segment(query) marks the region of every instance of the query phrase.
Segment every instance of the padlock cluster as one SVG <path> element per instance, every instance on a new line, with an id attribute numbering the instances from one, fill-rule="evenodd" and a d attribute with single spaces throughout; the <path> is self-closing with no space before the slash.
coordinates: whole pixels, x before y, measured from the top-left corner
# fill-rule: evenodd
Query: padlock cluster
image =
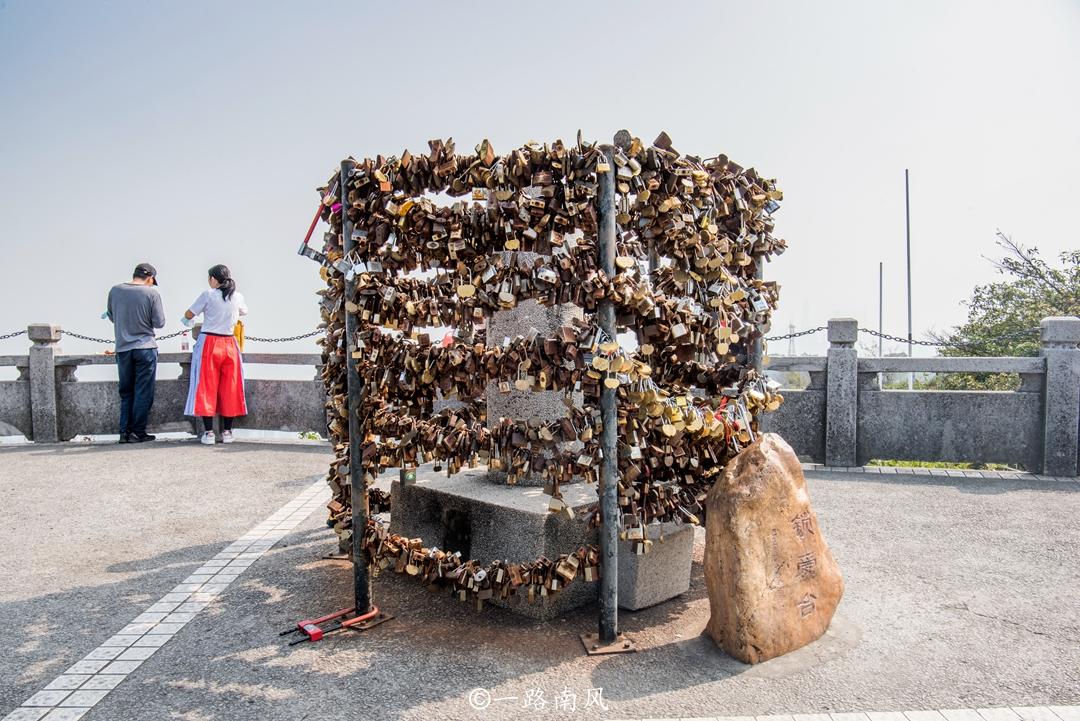
<path id="1" fill-rule="evenodd" d="M 750 368 L 750 344 L 767 332 L 780 288 L 755 276 L 761 264 L 787 246 L 772 234 L 773 214 L 783 196 L 773 183 L 721 156 L 705 159 L 679 154 L 663 132 L 649 147 L 635 138 L 615 149 L 613 166 L 597 144 L 529 143 L 500 157 L 485 139 L 472 154 L 457 155 L 452 141 L 429 141 L 429 154 L 359 160 L 344 176 L 337 172 L 323 189 L 323 219 L 331 224 L 322 253 L 323 368 L 328 395 L 328 426 L 337 453 L 328 478 L 334 495 L 329 509 L 344 550 L 351 549 L 349 468 L 359 462 L 373 511 L 388 509 L 388 499 L 369 487 L 383 470 L 432 463 L 452 474 L 479 465 L 505 473 L 510 484 L 524 477 L 543 477 L 551 511 L 573 516 L 560 491 L 561 483 L 598 480 L 602 424 L 597 400 L 605 386 L 617 392 L 620 532 L 642 554 L 651 546 L 648 525 L 669 521 L 700 523 L 705 494 L 728 460 L 755 437 L 757 415 L 781 404 L 777 388 Z M 382 567 L 419 576 L 470 598 L 495 597 L 529 586 L 529 597 L 557 592 L 583 573 L 566 577 L 571 557 L 584 570 L 595 549 L 585 548 L 556 560 L 511 566 L 487 566 L 389 534 L 371 519 L 363 541 Z M 527 299 L 547 306 L 571 303 L 584 309 L 585 320 L 569 322 L 552 335 L 534 331 L 514 338 L 488 337 L 487 321 L 494 312 L 515 307 Z M 484 398 L 489 389 L 563 393 L 567 416 L 557 420 L 490 418 Z M 600 267 L 597 240 L 598 175 L 614 169 L 616 181 L 616 268 L 611 276 Z M 361 458 L 349 459 L 346 358 L 351 354 L 364 389 L 359 415 Z M 617 338 L 608 337 L 596 324 L 595 310 L 606 299 L 615 307 Z M 436 327 L 453 328 L 451 343 L 431 342 Z M 345 315 L 357 319 L 358 333 L 346 338 Z M 441 206 L 432 196 L 469 197 Z M 346 298 L 346 279 L 355 291 Z"/>
<path id="2" fill-rule="evenodd" d="M 371 557 L 375 573 L 388 569 L 417 578 L 433 590 L 447 589 L 462 601 L 474 601 L 479 611 L 485 602 L 493 599 L 505 602 L 524 600 L 532 604 L 537 598 L 552 597 L 577 580 L 592 582 L 600 579 L 600 555 L 596 546 L 583 546 L 572 552 L 550 559 L 542 556 L 530 562 L 514 563 L 498 560 L 485 564 L 462 558 L 461 553 L 425 547 L 419 538 L 411 539 L 389 532 L 379 524 L 369 523 L 363 542 Z"/>

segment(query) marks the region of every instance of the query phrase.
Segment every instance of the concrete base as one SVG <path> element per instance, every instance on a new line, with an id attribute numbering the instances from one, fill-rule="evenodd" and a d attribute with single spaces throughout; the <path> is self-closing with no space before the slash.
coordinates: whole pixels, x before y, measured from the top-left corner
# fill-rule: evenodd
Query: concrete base
<path id="1" fill-rule="evenodd" d="M 619 608 L 634 611 L 647 608 L 689 591 L 694 539 L 694 527 L 687 524 L 664 523 L 647 527 L 649 539 L 653 542 L 648 554 L 636 555 L 633 551 L 633 542 L 620 540 L 618 558 L 618 584 Z"/>
<path id="2" fill-rule="evenodd" d="M 425 545 L 451 551 L 461 550 L 463 556 L 485 563 L 498 559 L 519 563 L 533 560 L 542 555 L 552 559 L 586 544 L 598 544 L 596 532 L 585 529 L 585 509 L 597 502 L 597 492 L 593 485 L 576 484 L 562 488 L 565 502 L 578 513 L 574 520 L 548 511 L 548 498 L 539 488 L 499 485 L 485 482 L 485 468 L 467 469 L 449 478 L 425 465 L 418 470 L 416 484 L 403 485 L 395 479 L 391 486 L 391 532 L 409 537 L 422 538 Z M 650 554 L 635 556 L 630 542 L 620 542 L 618 566 L 621 609 L 635 610 L 654 605 L 688 590 L 693 540 L 693 527 L 664 524 L 664 543 L 659 542 L 660 526 L 653 527 L 649 536 L 654 542 Z M 532 604 L 517 596 L 506 606 L 517 614 L 546 620 L 596 600 L 599 585 L 578 579 L 564 591 L 551 598 L 539 598 Z"/>

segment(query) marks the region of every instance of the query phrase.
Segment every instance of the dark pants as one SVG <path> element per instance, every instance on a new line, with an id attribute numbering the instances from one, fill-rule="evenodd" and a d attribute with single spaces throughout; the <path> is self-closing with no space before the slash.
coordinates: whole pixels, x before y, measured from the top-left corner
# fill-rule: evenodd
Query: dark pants
<path id="1" fill-rule="evenodd" d="M 154 349 L 136 349 L 117 353 L 116 355 L 119 378 L 120 412 L 120 434 L 145 435 L 150 411 L 154 400 L 156 368 L 158 351 Z"/>

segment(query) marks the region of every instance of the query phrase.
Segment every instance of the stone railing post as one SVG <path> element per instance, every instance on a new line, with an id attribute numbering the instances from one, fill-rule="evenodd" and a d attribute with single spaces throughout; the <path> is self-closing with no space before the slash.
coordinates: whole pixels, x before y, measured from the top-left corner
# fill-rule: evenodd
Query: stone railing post
<path id="1" fill-rule="evenodd" d="M 28 336 L 33 344 L 29 350 L 29 370 L 32 428 L 32 440 L 38 443 L 54 443 L 59 441 L 57 383 L 55 357 L 60 349 L 56 345 L 61 336 L 61 326 L 54 324 L 40 323 L 28 325 Z"/>
<path id="2" fill-rule="evenodd" d="M 1078 473 L 1078 452 L 1080 429 L 1080 348 L 1080 317 L 1050 317 L 1040 322 L 1041 354 L 1046 360 L 1044 434 L 1043 475 L 1076 477 Z"/>
<path id="3" fill-rule="evenodd" d="M 848 317 L 828 320 L 828 338 L 830 345 L 827 354 L 826 397 L 825 462 L 828 466 L 856 466 L 856 441 L 858 384 L 856 343 L 858 334 L 858 322 Z"/>

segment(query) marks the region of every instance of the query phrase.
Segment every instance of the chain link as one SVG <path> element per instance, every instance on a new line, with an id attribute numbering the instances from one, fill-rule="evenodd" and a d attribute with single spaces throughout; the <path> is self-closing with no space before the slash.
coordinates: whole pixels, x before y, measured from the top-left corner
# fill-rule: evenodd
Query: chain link
<path id="1" fill-rule="evenodd" d="M 246 335 L 245 340 L 260 342 L 289 342 L 312 337 L 323 333 L 322 328 L 308 333 L 280 338 L 268 338 Z M 62 329 L 62 334 L 78 339 L 93 342 L 109 344 L 113 344 L 114 340 L 88 336 Z M 157 336 L 156 341 L 166 340 L 188 334 L 190 330 L 184 329 L 173 333 Z M 0 340 L 18 336 L 27 332 L 23 330 L 6 335 L 0 335 Z"/>
<path id="2" fill-rule="evenodd" d="M 19 336 L 27 333 L 27 330 L 22 330 L 16 331 L 6 334 L 0 335 L 0 340 L 5 340 Z"/>
<path id="3" fill-rule="evenodd" d="M 323 333 L 325 329 L 316 329 L 316 330 L 303 334 L 292 336 L 276 338 L 267 338 L 245 335 L 245 340 L 248 340 L 260 342 L 289 342 L 312 337 Z"/>
<path id="4" fill-rule="evenodd" d="M 827 330 L 827 327 L 817 327 L 811 329 L 779 336 L 767 337 L 763 340 L 770 342 L 786 340 L 810 335 L 822 331 Z"/>
<path id="5" fill-rule="evenodd" d="M 1030 328 L 976 341 L 947 341 L 943 342 L 925 341 L 912 339 L 910 342 L 914 345 L 929 347 L 950 347 L 959 349 L 980 347 L 992 343 L 1016 339 L 1038 332 L 1039 328 Z M 820 325 L 818 327 L 778 336 L 765 337 L 764 341 L 773 342 L 787 340 L 811 335 L 828 329 Z M 893 342 L 905 344 L 910 341 L 906 338 L 879 332 L 866 328 L 858 328 L 859 332 Z"/>
<path id="6" fill-rule="evenodd" d="M 114 339 L 105 339 L 92 337 L 66 330 L 61 330 L 61 334 L 72 337 L 77 339 L 100 343 L 111 344 L 115 343 Z"/>
<path id="7" fill-rule="evenodd" d="M 873 336 L 894 342 L 905 343 L 927 347 L 948 347 L 960 349 L 975 348 L 989 344 L 1023 337 L 1038 332 L 1039 328 L 1030 328 L 976 341 L 951 341 L 939 342 L 912 340 L 879 332 L 865 328 L 858 328 L 859 332 L 863 332 Z"/>

